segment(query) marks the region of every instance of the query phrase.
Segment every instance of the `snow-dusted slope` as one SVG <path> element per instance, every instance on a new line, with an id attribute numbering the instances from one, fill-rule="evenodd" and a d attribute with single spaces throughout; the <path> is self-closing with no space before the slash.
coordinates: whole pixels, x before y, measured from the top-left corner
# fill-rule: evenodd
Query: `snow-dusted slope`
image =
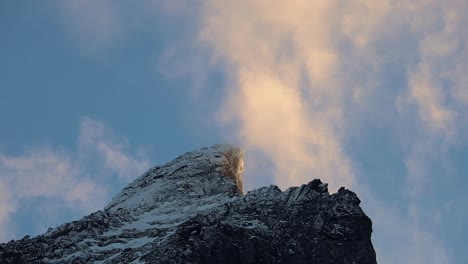
<path id="1" fill-rule="evenodd" d="M 243 152 L 233 145 L 215 145 L 197 151 L 189 152 L 164 165 L 151 168 L 121 191 L 104 209 L 76 221 L 60 226 L 32 239 L 28 237 L 0 245 L 0 263 L 329 263 L 337 259 L 360 263 L 375 263 L 375 254 L 370 241 L 371 223 L 359 206 L 359 200 L 355 194 L 344 189 L 333 195 L 329 195 L 325 184 L 315 180 L 306 185 L 290 188 L 283 193 L 275 186 L 261 188 L 242 195 Z"/>
<path id="2" fill-rule="evenodd" d="M 242 192 L 242 183 L 241 176 L 243 169 L 243 151 L 231 145 L 215 145 L 210 148 L 204 148 L 197 151 L 189 152 L 162 166 L 153 167 L 130 184 L 116 196 L 112 200 L 104 209 L 108 212 L 114 213 L 121 209 L 128 209 L 137 215 L 154 209 L 166 211 L 170 208 L 177 208 L 188 207 L 195 210 L 203 204 L 212 204 L 212 200 L 220 199 Z"/>

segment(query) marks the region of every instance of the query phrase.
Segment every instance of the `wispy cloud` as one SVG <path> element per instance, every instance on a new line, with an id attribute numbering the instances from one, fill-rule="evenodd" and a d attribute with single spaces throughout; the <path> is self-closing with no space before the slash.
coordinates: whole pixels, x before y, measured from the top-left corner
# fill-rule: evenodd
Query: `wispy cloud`
<path id="1" fill-rule="evenodd" d="M 2 172 L 2 179 L 16 190 L 15 195 L 18 198 L 28 198 L 38 196 L 64 196 L 76 186 L 80 185 L 73 176 L 79 173 L 66 154 L 46 148 L 31 150 L 27 152 L 22 156 L 7 156 L 0 153 L 0 161 Z M 77 196 L 78 201 L 84 197 Z M 85 192 L 83 195 L 87 195 Z"/>
<path id="2" fill-rule="evenodd" d="M 226 103 L 220 111 L 224 121 L 234 125 L 237 136 L 248 150 L 261 151 L 275 166 L 275 182 L 283 186 L 302 183 L 318 176 L 331 184 L 332 190 L 343 184 L 362 192 L 369 187 L 356 185 L 365 183 L 371 175 L 356 173 L 360 161 L 353 158 L 347 146 L 368 128 L 366 122 L 384 122 L 390 133 L 397 135 L 395 142 L 388 144 L 401 144 L 401 160 L 407 167 L 406 184 L 397 188 L 406 197 L 408 212 L 391 217 L 404 225 L 410 248 L 416 249 L 417 255 L 407 251 L 405 257 L 414 263 L 443 262 L 450 258 L 446 246 L 422 223 L 413 219 L 421 219 L 420 215 L 431 214 L 421 201 L 426 197 L 437 194 L 426 190 L 441 178 L 431 173 L 431 161 L 436 161 L 436 156 L 442 156 L 436 166 L 441 166 L 451 146 L 465 137 L 459 134 L 465 129 L 467 108 L 467 79 L 462 73 L 468 59 L 465 47 L 468 42 L 467 19 L 462 10 L 468 10 L 466 1 L 441 2 L 437 1 L 346 1 L 258 1 L 229 2 L 205 1 L 201 16 L 199 41 L 210 47 L 216 66 L 222 66 L 228 81 Z M 377 193 L 367 197 L 371 201 L 380 199 Z M 408 133 L 399 132 L 408 126 Z M 382 231 L 386 237 L 390 231 Z M 399 80 L 390 79 L 401 75 Z"/>
<path id="3" fill-rule="evenodd" d="M 401 205 L 386 203 L 375 199 L 375 194 L 368 196 L 365 194 L 360 196 L 365 199 L 366 208 L 366 212 L 372 216 L 374 235 L 373 240 L 377 253 L 377 263 L 454 263 L 448 248 L 442 241 L 433 234 L 421 227 L 417 220 L 413 217 L 419 213 L 414 212 L 413 216 L 408 217 L 401 209 Z"/>
<path id="4" fill-rule="evenodd" d="M 0 201 L 1 214 L 0 217 L 2 225 L 0 228 L 2 235 L 1 239 L 10 238 L 15 236 L 14 225 L 10 227 L 12 213 L 21 208 L 23 202 L 37 198 L 42 198 L 45 202 L 40 206 L 47 207 L 47 202 L 59 200 L 63 202 L 63 207 L 76 208 L 83 211 L 89 211 L 100 205 L 89 200 L 99 196 L 104 197 L 108 195 L 105 188 L 98 187 L 94 182 L 82 178 L 80 168 L 74 165 L 69 155 L 61 151 L 54 150 L 47 148 L 37 149 L 29 150 L 21 156 L 10 156 L 0 153 L 0 173 L 1 177 L 0 181 L 3 190 L 2 195 L 6 197 Z"/>
<path id="5" fill-rule="evenodd" d="M 81 119 L 77 153 L 73 153 L 49 147 L 36 148 L 28 150 L 23 155 L 9 155 L 5 153 L 0 153 L 0 196 L 0 239 L 4 240 L 8 238 L 16 237 L 14 221 L 11 220 L 12 215 L 26 203 L 33 200 L 39 201 L 41 210 L 30 212 L 30 217 L 34 219 L 34 214 L 48 213 L 59 208 L 71 209 L 78 212 L 87 213 L 102 208 L 111 197 L 109 181 L 114 177 L 119 177 L 127 182 L 149 167 L 149 163 L 142 157 L 134 157 L 129 152 L 125 152 L 124 143 L 118 142 L 110 129 L 100 122 L 87 117 Z M 95 164 L 91 163 L 89 159 L 83 159 L 84 156 L 93 158 Z M 37 226 L 47 226 L 47 223 L 36 223 Z M 98 169 L 94 168 L 97 163 Z"/>
<path id="6" fill-rule="evenodd" d="M 170 21 L 174 27 L 179 21 L 183 21 L 194 16 L 196 10 L 193 5 L 194 1 L 180 0 L 160 0 L 124 1 L 100 0 L 101 1 L 85 0 L 69 0 L 71 1 L 57 2 L 56 7 L 63 26 L 68 35 L 79 44 L 79 48 L 86 53 L 90 53 L 94 55 L 100 54 L 107 48 L 112 47 L 117 43 L 121 43 L 131 39 L 131 34 L 136 31 L 142 31 L 149 29 L 154 30 L 160 26 L 161 28 L 165 25 L 159 25 L 163 20 L 167 22 L 168 16 L 174 16 L 178 17 L 178 21 Z"/>
<path id="7" fill-rule="evenodd" d="M 143 156 L 143 153 L 136 153 L 134 157 L 129 155 L 124 151 L 129 148 L 129 143 L 124 139 L 118 139 L 111 130 L 102 123 L 87 117 L 81 119 L 80 128 L 80 132 L 78 141 L 80 153 L 80 158 L 85 159 L 96 159 L 102 162 L 102 166 L 109 172 L 115 173 L 121 178 L 128 181 L 133 178 L 151 165 Z"/>
<path id="8" fill-rule="evenodd" d="M 340 74 L 341 52 L 335 48 L 334 41 L 340 37 L 332 33 L 341 21 L 329 19 L 334 15 L 336 3 L 330 2 L 297 1 L 287 2 L 278 1 L 273 4 L 265 1 L 245 1 L 225 4 L 215 1 L 208 1 L 203 12 L 200 33 L 201 41 L 212 47 L 212 54 L 221 63 L 226 64 L 225 72 L 229 79 L 229 95 L 222 113 L 226 122 L 238 122 L 238 136 L 248 150 L 259 150 L 271 159 L 275 167 L 275 182 L 284 187 L 293 184 L 299 184 L 319 175 L 331 185 L 332 189 L 336 189 L 341 185 L 352 186 L 355 181 L 350 162 L 343 151 L 340 143 L 343 133 L 341 129 L 345 119 L 346 94 L 350 92 L 344 88 L 344 80 L 336 78 Z"/>

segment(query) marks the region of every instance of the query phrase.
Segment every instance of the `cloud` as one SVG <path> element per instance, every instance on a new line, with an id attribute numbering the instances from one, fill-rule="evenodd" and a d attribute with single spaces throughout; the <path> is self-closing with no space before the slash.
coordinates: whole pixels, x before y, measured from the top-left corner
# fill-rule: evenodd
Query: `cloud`
<path id="1" fill-rule="evenodd" d="M 52 150 L 48 148 L 41 148 L 43 149 L 30 150 L 21 156 L 8 156 L 4 154 L 0 154 L 0 161 L 3 181 L 15 190 L 14 196 L 20 199 L 41 196 L 66 196 L 73 189 L 78 187 L 82 184 L 77 182 L 73 175 L 79 174 L 78 168 L 74 167 L 67 154 Z M 75 196 L 77 200 L 81 200 L 85 197 Z M 87 192 L 80 195 L 86 196 Z M 75 199 L 67 199 L 71 201 Z"/>
<path id="2" fill-rule="evenodd" d="M 372 215 L 373 227 L 374 231 L 373 236 L 373 242 L 377 255 L 377 263 L 454 263 L 448 248 L 433 234 L 425 230 L 420 225 L 417 220 L 402 213 L 400 205 L 384 203 L 375 199 L 375 195 L 365 192 L 361 197 L 365 201 L 367 214 Z M 414 211 L 414 216 L 418 214 Z"/>
<path id="3" fill-rule="evenodd" d="M 149 163 L 142 157 L 134 157 L 129 153 L 124 151 L 124 144 L 117 141 L 111 130 L 102 123 L 85 116 L 80 122 L 79 145 L 76 153 L 68 152 L 58 149 L 53 149 L 47 146 L 28 150 L 22 155 L 10 155 L 0 152 L 0 239 L 17 238 L 15 223 L 12 218 L 13 214 L 31 202 L 37 202 L 39 210 L 31 210 L 28 216 L 33 220 L 35 215 L 48 214 L 51 222 L 60 217 L 59 211 L 64 209 L 83 214 L 102 208 L 110 198 L 112 182 L 118 177 L 127 183 L 149 167 Z M 98 165 L 97 170 L 89 160 L 81 157 L 92 158 Z M 35 223 L 36 226 L 48 226 L 48 223 Z"/>
<path id="4" fill-rule="evenodd" d="M 336 77 L 339 72 L 340 60 L 340 51 L 334 48 L 335 35 L 331 34 L 339 21 L 330 20 L 337 3 L 301 1 L 283 2 L 249 1 L 230 3 L 222 3 L 215 1 L 207 1 L 202 19 L 200 34 L 201 41 L 211 46 L 214 57 L 227 66 L 225 70 L 230 80 L 227 102 L 222 114 L 225 122 L 238 122 L 238 136 L 247 149 L 259 150 L 269 157 L 276 168 L 275 182 L 284 187 L 293 184 L 300 184 L 315 177 L 320 177 L 329 182 L 333 190 L 343 185 L 352 186 L 355 181 L 350 162 L 340 145 L 340 141 L 343 134 L 339 129 L 344 121 L 344 110 L 347 91 L 343 87 L 343 83 Z"/>
<path id="5" fill-rule="evenodd" d="M 460 74 L 468 69 L 468 52 L 465 47 L 468 43 L 468 30 L 466 26 L 468 19 L 462 10 L 468 10 L 468 3 L 464 1 L 443 2 L 429 1 L 428 3 L 420 2 L 415 3 L 412 10 L 417 12 L 415 21 L 408 22 L 418 36 L 418 43 L 414 51 L 419 58 L 416 64 L 408 70 L 408 83 L 407 90 L 402 93 L 398 103 L 404 102 L 403 106 L 399 104 L 399 110 L 403 115 L 411 113 L 411 109 L 416 109 L 414 114 L 417 127 L 412 133 L 413 137 L 403 157 L 408 172 L 406 182 L 406 192 L 409 197 L 409 214 L 415 221 L 418 226 L 427 226 L 431 229 L 439 228 L 448 223 L 427 224 L 433 222 L 426 215 L 440 215 L 440 208 L 433 206 L 428 208 L 427 203 L 439 204 L 438 198 L 440 190 L 440 182 L 450 181 L 450 170 L 463 174 L 462 170 L 459 165 L 450 162 L 452 149 L 466 142 L 466 137 L 468 105 L 465 95 L 468 90 L 468 85 L 466 74 Z M 448 246 L 443 244 L 432 232 L 424 228 L 421 234 L 415 234 L 413 239 L 419 239 L 415 245 L 415 252 L 419 252 L 420 258 L 419 263 L 452 263 L 445 259 L 436 259 L 441 256 L 451 257 L 447 252 Z M 446 164 L 451 164 L 450 168 L 446 168 Z M 456 182 L 464 181 L 459 178 Z"/>
<path id="6" fill-rule="evenodd" d="M 408 114 L 420 120 L 426 133 L 438 133 L 439 137 L 454 138 L 461 127 L 458 121 L 466 110 L 466 77 L 460 73 L 466 68 L 467 52 L 463 47 L 467 41 L 466 18 L 460 10 L 466 10 L 466 2 L 459 1 L 443 4 L 437 1 L 415 1 L 410 4 L 392 1 L 347 1 L 346 5 L 339 1 L 260 1 L 224 3 L 217 1 L 206 1 L 202 10 L 199 41 L 211 48 L 211 55 L 219 65 L 223 66 L 228 80 L 226 106 L 221 109 L 224 121 L 237 124 L 238 136 L 247 148 L 258 149 L 269 155 L 277 169 L 276 181 L 282 185 L 297 184 L 317 174 L 329 181 L 334 188 L 339 187 L 339 183 L 353 186 L 356 177 L 351 169 L 353 165 L 344 148 L 349 131 L 361 131 L 361 121 L 370 118 L 389 118 L 377 108 L 392 102 L 402 116 L 399 121 L 403 121 Z M 380 78 L 388 78 L 389 64 L 400 65 L 408 81 L 399 88 L 385 86 Z M 412 115 L 412 108 L 417 108 L 417 116 Z M 374 104 L 375 98 L 382 105 Z"/>
<path id="7" fill-rule="evenodd" d="M 80 133 L 78 141 L 80 153 L 86 153 L 86 158 L 96 158 L 101 161 L 103 161 L 103 165 L 106 170 L 117 174 L 121 178 L 128 181 L 145 170 L 150 167 L 150 163 L 142 157 L 132 157 L 125 153 L 125 149 L 130 145 L 124 140 L 117 139 L 113 132 L 102 123 L 85 116 L 80 123 Z"/>
<path id="8" fill-rule="evenodd" d="M 358 161 L 350 153 L 351 140 L 367 140 L 360 135 L 368 133 L 370 123 L 383 124 L 395 141 L 387 144 L 399 144 L 400 157 L 407 170 L 405 184 L 397 187 L 407 201 L 408 207 L 406 214 L 398 214 L 391 218 L 403 224 L 406 232 L 402 235 L 417 254 L 407 251 L 405 257 L 419 263 L 445 261 L 451 257 L 435 232 L 427 229 L 428 225 L 411 219 L 412 215 L 427 215 L 433 210 L 424 205 L 424 198 L 436 196 L 432 187 L 441 178 L 433 173 L 434 166 L 443 166 L 444 160 L 449 158 L 450 147 L 467 137 L 460 134 L 466 129 L 468 83 L 466 74 L 462 74 L 468 67 L 466 46 L 468 42 L 467 19 L 462 10 L 468 10 L 466 1 L 441 2 L 437 1 L 352 1 L 259 1 L 204 1 L 200 20 L 199 37 L 196 41 L 210 48 L 210 53 L 201 55 L 214 62 L 213 68 L 222 67 L 227 80 L 225 105 L 219 109 L 223 124 L 230 127 L 247 150 L 262 153 L 274 167 L 274 182 L 284 187 L 294 184 L 300 184 L 317 177 L 329 182 L 332 190 L 344 185 L 364 193 L 371 175 L 363 175 Z M 367 198 L 379 202 L 380 196 L 375 193 Z M 399 243 L 395 240 L 385 242 L 394 247 Z M 378 235 L 389 236 L 391 231 L 384 231 Z M 373 212 L 386 209 L 387 203 Z M 372 149 L 376 156 L 382 150 Z M 379 226 L 389 230 L 389 226 Z"/>
<path id="9" fill-rule="evenodd" d="M 460 119 L 467 119 L 461 114 L 468 110 L 468 102 L 465 95 L 468 90 L 467 78 L 462 73 L 468 66 L 468 52 L 464 47 L 468 41 L 468 31 L 465 26 L 468 20 L 461 10 L 468 8 L 466 1 L 455 1 L 448 3 L 431 2 L 425 5 L 420 4 L 420 8 L 425 7 L 424 13 L 412 23 L 420 35 L 416 52 L 419 56 L 419 63 L 409 71 L 408 97 L 417 105 L 419 115 L 424 125 L 433 132 L 435 137 L 444 137 L 448 140 L 457 136 L 457 130 L 461 128 Z"/>
<path id="10" fill-rule="evenodd" d="M 21 208 L 23 202 L 34 199 L 41 198 L 45 201 L 41 206 L 46 207 L 48 202 L 62 201 L 64 207 L 76 208 L 83 211 L 91 211 L 97 203 L 89 203 L 90 197 L 103 196 L 107 195 L 105 189 L 99 188 L 95 183 L 88 180 L 81 179 L 79 168 L 75 167 L 68 154 L 59 151 L 55 151 L 48 148 L 29 150 L 21 156 L 10 156 L 0 153 L 0 173 L 1 177 L 0 182 L 3 190 L 2 194 L 3 198 L 0 203 L 1 212 L 0 217 L 2 240 L 8 237 L 12 238 L 15 234 L 11 232 L 7 234 L 8 230 L 12 230 L 8 226 L 12 225 L 11 218 L 12 214 Z"/>

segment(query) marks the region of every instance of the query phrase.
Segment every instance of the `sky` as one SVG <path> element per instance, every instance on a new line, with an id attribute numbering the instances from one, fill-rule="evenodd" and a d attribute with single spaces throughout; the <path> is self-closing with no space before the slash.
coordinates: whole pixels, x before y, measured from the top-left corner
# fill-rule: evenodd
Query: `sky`
<path id="1" fill-rule="evenodd" d="M 332 193 L 343 185 L 359 194 L 365 212 L 373 221 L 373 241 L 379 263 L 468 263 L 466 247 L 468 212 L 466 188 L 468 184 L 468 55 L 468 2 L 464 0 L 439 1 L 433 0 L 396 1 L 378 0 L 321 1 L 317 0 L 269 0 L 207 1 L 169 0 L 113 1 L 109 0 L 0 1 L 0 242 L 41 234 L 46 230 L 103 208 L 121 189 L 151 166 L 168 162 L 184 152 L 219 143 L 235 143 L 245 150 L 244 188 L 248 190 L 274 183 L 283 189 L 319 178 L 328 183 Z"/>

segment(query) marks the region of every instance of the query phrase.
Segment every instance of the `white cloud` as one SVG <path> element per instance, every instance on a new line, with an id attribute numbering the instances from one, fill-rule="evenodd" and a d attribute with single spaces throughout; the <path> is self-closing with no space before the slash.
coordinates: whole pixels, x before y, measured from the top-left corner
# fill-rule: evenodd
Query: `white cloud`
<path id="1" fill-rule="evenodd" d="M 39 201 L 40 211 L 30 211 L 30 217 L 34 219 L 34 214 L 47 214 L 59 217 L 53 212 L 62 209 L 66 209 L 85 214 L 101 208 L 111 199 L 109 187 L 115 176 L 120 177 L 127 182 L 136 177 L 144 170 L 149 167 L 149 163 L 142 157 L 134 157 L 124 150 L 123 144 L 117 141 L 112 132 L 101 122 L 85 117 L 80 122 L 79 146 L 76 153 L 68 152 L 47 147 L 31 149 L 20 155 L 10 155 L 0 152 L 0 239 L 3 240 L 18 236 L 15 232 L 15 225 L 11 218 L 15 211 L 20 210 L 22 206 L 30 201 Z M 101 169 L 95 170 L 89 160 L 80 158 L 85 156 L 92 157 Z M 47 223 L 36 223 L 37 226 L 48 226 Z"/>
<path id="2" fill-rule="evenodd" d="M 346 91 L 343 87 L 341 80 L 336 78 L 340 64 L 340 52 L 334 48 L 333 41 L 338 38 L 331 32 L 340 23 L 339 19 L 331 21 L 336 3 L 332 1 L 323 2 L 299 1 L 286 2 L 246 1 L 226 3 L 207 0 L 202 18 L 200 33 L 201 40 L 212 48 L 213 56 L 226 65 L 226 74 L 232 82 L 228 84 L 229 94 L 226 105 L 222 110 L 225 121 L 229 123 L 234 121 L 239 123 L 238 135 L 246 150 L 259 150 L 269 157 L 276 168 L 275 181 L 283 187 L 293 184 L 299 184 L 318 176 L 329 182 L 332 189 L 336 189 L 342 185 L 352 186 L 355 181 L 350 162 L 339 143 L 343 134 L 339 129 L 344 121 L 344 107 Z"/>
<path id="3" fill-rule="evenodd" d="M 442 166 L 451 145 L 465 137 L 459 134 L 466 129 L 467 97 L 467 82 L 466 73 L 468 57 L 465 47 L 468 43 L 467 19 L 463 10 L 468 10 L 466 1 L 441 2 L 437 1 L 351 1 L 258 1 L 227 2 L 205 1 L 200 24 L 200 41 L 212 49 L 209 55 L 216 59 L 216 66 L 222 66 L 228 81 L 226 103 L 220 111 L 226 124 L 233 124 L 238 137 L 248 150 L 260 151 L 271 160 L 275 168 L 275 182 L 283 186 L 303 183 L 317 176 L 331 183 L 332 191 L 343 184 L 360 191 L 366 187 L 356 186 L 356 182 L 365 183 L 367 175 L 358 175 L 354 168 L 358 161 L 348 154 L 346 146 L 367 129 L 366 122 L 383 122 L 390 132 L 399 136 L 393 144 L 401 144 L 401 159 L 408 169 L 406 185 L 399 186 L 397 192 L 402 192 L 408 203 L 421 208 L 416 214 L 426 214 L 420 202 L 422 195 L 436 195 L 426 189 L 440 178 L 431 172 L 431 166 Z M 435 234 L 419 223 L 413 223 L 407 214 L 399 218 L 405 229 L 409 248 L 414 248 L 416 253 L 409 251 L 402 258 L 412 259 L 414 263 L 438 262 L 443 263 L 450 257 L 446 247 Z M 392 79 L 396 74 L 407 75 L 396 84 Z M 394 247 L 399 243 L 397 239 L 385 242 Z M 367 199 L 379 201 L 378 194 Z M 400 114 L 390 117 L 388 112 Z M 401 132 L 406 126 L 409 132 Z M 435 165 L 429 161 L 442 162 Z M 391 231 L 382 231 L 385 236 Z M 377 156 L 380 150 L 373 150 Z"/>

